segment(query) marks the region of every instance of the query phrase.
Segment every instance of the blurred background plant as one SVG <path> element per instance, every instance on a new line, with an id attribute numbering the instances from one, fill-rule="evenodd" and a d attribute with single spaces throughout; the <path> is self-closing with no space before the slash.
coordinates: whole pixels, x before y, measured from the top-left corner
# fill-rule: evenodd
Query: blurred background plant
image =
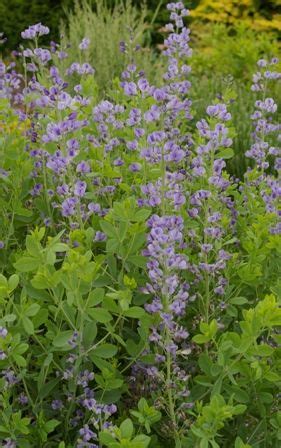
<path id="1" fill-rule="evenodd" d="M 272 31 L 276 32 L 281 31 L 281 20 L 280 9 L 281 5 L 280 0 L 268 0 L 264 1 L 258 0 L 200 0 L 196 2 L 196 7 L 191 11 L 191 15 L 195 20 L 199 20 L 201 22 L 222 23 L 228 25 L 234 25 L 238 22 L 242 22 L 249 28 L 258 31 Z"/>
<path id="2" fill-rule="evenodd" d="M 271 32 L 280 37 L 281 27 L 281 0 L 186 0 L 185 4 L 191 11 L 190 17 L 193 23 L 192 27 L 194 35 L 204 34 L 209 30 L 213 33 L 209 25 L 221 24 L 226 25 L 230 30 L 238 25 L 243 24 L 246 28 L 259 32 Z M 13 50 L 20 42 L 20 32 L 30 24 L 42 21 L 51 29 L 51 39 L 58 39 L 61 21 L 81 10 L 81 8 L 77 8 L 78 0 L 0 0 L 0 30 L 4 32 L 8 39 L 7 48 Z M 90 9 L 97 11 L 104 4 L 112 11 L 117 6 L 129 4 L 129 10 L 133 6 L 145 14 L 146 23 L 152 25 L 149 31 L 150 39 L 153 44 L 163 41 L 159 31 L 166 22 L 168 17 L 165 0 L 132 0 L 128 3 L 124 0 L 87 0 Z M 85 0 L 79 1 L 83 5 Z"/>
<path id="3" fill-rule="evenodd" d="M 191 24 L 194 43 L 193 64 L 194 70 L 199 74 L 211 74 L 215 70 L 217 76 L 224 75 L 231 75 L 236 79 L 251 80 L 252 73 L 255 71 L 256 61 L 262 56 L 270 57 L 278 54 L 280 46 L 275 34 L 271 32 L 257 32 L 247 26 L 247 23 L 240 21 L 229 26 L 224 23 L 215 23 L 202 25 L 198 29 L 196 23 Z"/>
<path id="4" fill-rule="evenodd" d="M 6 49 L 11 50 L 16 49 L 21 42 L 21 38 L 20 33 L 30 25 L 38 22 L 42 22 L 50 28 L 51 32 L 51 38 L 58 38 L 59 24 L 61 19 L 65 18 L 66 10 L 73 6 L 73 0 L 0 0 L 0 31 L 4 32 L 4 33 L 7 38 Z M 48 37 L 45 42 L 49 40 Z"/>
<path id="5" fill-rule="evenodd" d="M 65 20 L 61 23 L 60 32 L 62 46 L 66 47 L 69 56 L 68 63 L 78 61 L 84 58 L 83 62 L 91 60 L 95 69 L 97 86 L 101 94 L 110 89 L 114 79 L 119 76 L 127 64 L 134 60 L 138 67 L 144 69 L 149 79 L 154 80 L 161 72 L 161 63 L 160 56 L 151 48 L 150 34 L 157 12 L 150 18 L 150 24 L 147 20 L 148 12 L 145 3 L 141 3 L 141 8 L 134 6 L 132 0 L 127 0 L 123 2 L 116 2 L 111 8 L 106 1 L 102 0 L 96 3 L 94 10 L 89 0 L 75 0 L 74 9 L 68 12 Z M 84 37 L 90 39 L 89 47 L 82 53 L 78 46 Z M 126 53 L 120 51 L 120 42 L 126 43 Z"/>

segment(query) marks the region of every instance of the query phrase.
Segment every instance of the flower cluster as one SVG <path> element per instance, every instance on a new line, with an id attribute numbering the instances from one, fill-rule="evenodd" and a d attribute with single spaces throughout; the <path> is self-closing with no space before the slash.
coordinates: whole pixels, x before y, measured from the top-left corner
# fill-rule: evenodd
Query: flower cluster
<path id="1" fill-rule="evenodd" d="M 256 92 L 261 92 L 263 96 L 263 100 L 257 100 L 255 104 L 256 109 L 255 110 L 251 117 L 254 126 L 253 139 L 253 143 L 250 149 L 246 152 L 246 156 L 254 160 L 257 167 L 263 171 L 269 167 L 269 162 L 268 158 L 272 156 L 272 157 L 276 158 L 275 163 L 275 169 L 280 171 L 280 149 L 270 146 L 270 134 L 280 132 L 280 124 L 275 124 L 272 120 L 272 115 L 276 113 L 277 109 L 277 105 L 272 98 L 266 98 L 266 91 L 268 82 L 272 80 L 276 81 L 280 79 L 281 75 L 279 72 L 270 70 L 278 63 L 278 58 L 274 58 L 269 62 L 263 59 L 257 63 L 260 70 L 253 77 L 253 81 L 252 90 Z"/>
<path id="2" fill-rule="evenodd" d="M 23 97 L 20 91 L 22 86 L 23 80 L 23 75 L 16 72 L 15 67 L 16 64 L 13 62 L 7 65 L 2 61 L 0 61 L 0 98 L 5 98 L 12 102 L 16 105 L 20 105 L 22 103 Z"/>
<path id="3" fill-rule="evenodd" d="M 26 30 L 21 33 L 21 37 L 24 39 L 36 39 L 41 36 L 49 34 L 49 28 L 45 26 L 40 23 L 33 25 L 28 27 Z"/>
<path id="4" fill-rule="evenodd" d="M 279 177 L 281 168 L 281 152 L 280 147 L 270 145 L 272 135 L 277 134 L 280 142 L 280 133 L 281 127 L 279 123 L 273 123 L 273 117 L 277 110 L 277 105 L 273 98 L 266 97 L 268 83 L 272 81 L 277 81 L 281 79 L 281 73 L 272 69 L 280 62 L 276 57 L 269 61 L 262 59 L 257 62 L 259 70 L 253 77 L 253 81 L 252 90 L 256 92 L 261 93 L 262 99 L 256 100 L 255 105 L 256 109 L 251 116 L 254 125 L 253 140 L 250 150 L 246 151 L 246 156 L 253 159 L 260 175 L 256 182 L 261 187 L 260 194 L 264 201 L 267 212 L 276 214 L 277 223 L 271 229 L 272 234 L 280 234 L 280 220 L 281 214 L 279 205 L 281 193 L 280 182 L 272 175 L 265 172 L 270 166 L 273 159 L 274 167 Z M 247 175 L 251 175 L 251 170 Z"/>

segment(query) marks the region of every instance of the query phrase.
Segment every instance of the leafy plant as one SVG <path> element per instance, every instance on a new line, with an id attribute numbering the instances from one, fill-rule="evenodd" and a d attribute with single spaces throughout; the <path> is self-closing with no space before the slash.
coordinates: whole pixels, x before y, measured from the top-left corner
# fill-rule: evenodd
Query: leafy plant
<path id="1" fill-rule="evenodd" d="M 278 388 L 280 384 L 280 226 L 279 197 L 278 106 L 273 94 L 280 76 L 278 58 L 260 59 L 247 99 L 241 94 L 247 87 L 231 81 L 196 85 L 196 76 L 189 79 L 190 36 L 185 24 L 188 13 L 181 1 L 167 5 L 171 23 L 166 27 L 161 59 L 164 77 L 146 76 L 139 66 L 139 53 L 129 31 L 125 30 L 129 40 L 120 44 L 126 59 L 124 68 L 119 57 L 99 60 L 106 76 L 99 79 L 87 55 L 98 48 L 89 39 L 94 35 L 113 51 L 115 42 L 96 34 L 113 24 L 112 33 L 119 39 L 122 24 L 133 17 L 133 30 L 143 30 L 143 22 L 136 24 L 136 10 L 128 3 L 128 17 L 123 16 L 125 5 L 112 16 L 103 4 L 94 14 L 86 3 L 76 11 L 90 35 L 78 35 L 79 25 L 73 15 L 71 39 L 76 42 L 68 57 L 66 45 L 51 43 L 50 49 L 40 45 L 40 38 L 49 34 L 49 28 L 39 22 L 23 31 L 22 39 L 31 43 L 22 48 L 18 55 L 23 74 L 18 73 L 14 64 L 0 63 L 0 115 L 1 137 L 0 198 L 2 214 L 0 224 L 0 436 L 2 447 L 117 448 L 218 448 L 274 448 L 280 445 L 280 414 L 278 410 Z M 239 154 L 234 153 L 242 140 L 246 146 L 244 160 L 248 158 L 245 175 L 237 179 L 232 176 Z M 111 81 L 104 96 L 100 87 L 106 79 Z M 101 24 L 95 31 L 89 24 Z M 248 122 L 240 124 L 250 114 Z"/>

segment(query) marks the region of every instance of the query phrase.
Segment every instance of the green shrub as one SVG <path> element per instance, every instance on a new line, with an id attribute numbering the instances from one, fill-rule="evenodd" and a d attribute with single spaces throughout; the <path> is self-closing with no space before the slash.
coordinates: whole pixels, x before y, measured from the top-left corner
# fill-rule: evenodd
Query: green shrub
<path id="1" fill-rule="evenodd" d="M 216 76 L 220 75 L 231 75 L 237 79 L 245 79 L 249 81 L 255 68 L 256 62 L 259 58 L 265 56 L 269 58 L 274 55 L 278 54 L 279 46 L 277 41 L 272 33 L 262 32 L 257 32 L 249 28 L 242 22 L 238 23 L 230 27 L 224 24 L 215 24 L 202 26 L 198 29 L 194 23 L 191 27 L 192 37 L 197 43 L 194 49 L 193 60 L 194 71 L 203 74 L 216 72 Z"/>

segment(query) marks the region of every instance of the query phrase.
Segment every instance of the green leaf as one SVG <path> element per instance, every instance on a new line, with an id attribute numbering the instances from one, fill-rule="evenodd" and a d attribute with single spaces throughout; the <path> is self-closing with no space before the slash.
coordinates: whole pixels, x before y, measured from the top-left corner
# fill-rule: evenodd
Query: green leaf
<path id="1" fill-rule="evenodd" d="M 107 240 L 106 245 L 106 251 L 109 253 L 113 253 L 117 251 L 120 245 L 120 243 L 117 239 L 113 239 L 111 238 Z"/>
<path id="2" fill-rule="evenodd" d="M 56 347 L 63 347 L 68 344 L 70 349 L 71 347 L 68 343 L 68 342 L 71 338 L 73 334 L 73 331 L 69 330 L 68 331 L 64 331 L 59 333 L 53 340 L 53 345 Z"/>
<path id="3" fill-rule="evenodd" d="M 219 377 L 213 386 L 211 392 L 211 396 L 213 397 L 220 393 L 222 386 L 222 377 Z"/>
<path id="4" fill-rule="evenodd" d="M 151 210 L 145 209 L 140 209 L 142 210 L 138 210 L 134 216 L 133 221 L 140 222 L 145 222 L 151 214 Z"/>
<path id="5" fill-rule="evenodd" d="M 16 353 L 13 353 L 12 356 L 14 360 L 19 367 L 26 367 L 27 363 L 25 358 L 22 356 Z"/>
<path id="6" fill-rule="evenodd" d="M 126 236 L 128 228 L 127 223 L 124 222 L 120 222 L 118 230 L 118 238 L 120 242 L 123 242 Z"/>
<path id="7" fill-rule="evenodd" d="M 251 445 L 247 444 L 246 445 L 240 437 L 237 437 L 235 440 L 235 444 L 234 448 L 251 448 Z"/>
<path id="8" fill-rule="evenodd" d="M 96 338 L 97 334 L 97 327 L 96 323 L 92 321 L 93 322 L 88 322 L 85 326 L 83 332 L 83 343 L 86 349 L 90 348 L 93 344 Z"/>
<path id="9" fill-rule="evenodd" d="M 112 316 L 108 311 L 103 308 L 90 308 L 92 309 L 88 309 L 88 313 L 92 318 L 98 322 L 103 323 L 107 323 L 111 321 L 112 320 Z"/>
<path id="10" fill-rule="evenodd" d="M 25 311 L 25 315 L 29 317 L 33 317 L 34 316 L 38 313 L 40 309 L 40 305 L 35 303 L 34 303 L 28 307 Z"/>
<path id="11" fill-rule="evenodd" d="M 111 363 L 95 355 L 92 350 L 89 354 L 89 357 L 93 363 L 97 366 L 99 370 L 107 369 L 113 371 L 113 368 Z M 111 400 L 110 402 L 112 402 Z"/>
<path id="12" fill-rule="evenodd" d="M 280 379 L 280 375 L 277 374 L 277 373 L 269 371 L 270 372 L 268 372 L 264 374 L 264 378 L 269 381 L 275 383 L 279 382 L 281 378 Z"/>
<path id="13" fill-rule="evenodd" d="M 137 436 L 132 440 L 132 448 L 147 448 L 150 443 L 151 438 L 150 437 L 143 434 L 141 434 Z"/>
<path id="14" fill-rule="evenodd" d="M 15 263 L 14 262 L 14 267 L 20 272 L 29 272 L 37 270 L 40 266 L 41 263 L 39 259 L 33 257 L 29 257 L 25 256 L 21 258 Z"/>
<path id="15" fill-rule="evenodd" d="M 129 262 L 138 267 L 143 268 L 146 266 L 147 261 L 146 257 L 139 255 L 130 255 L 127 260 Z"/>
<path id="16" fill-rule="evenodd" d="M 143 350 L 145 346 L 144 340 L 139 342 L 141 343 L 137 344 L 131 339 L 128 339 L 126 342 L 126 349 L 129 355 L 133 358 L 138 356 Z"/>
<path id="17" fill-rule="evenodd" d="M 133 306 L 128 309 L 129 310 L 123 311 L 123 315 L 127 317 L 136 318 L 141 318 L 145 313 L 144 309 L 140 307 L 134 306 Z"/>
<path id="18" fill-rule="evenodd" d="M 142 234 L 138 234 L 134 235 L 132 244 L 130 247 L 129 255 L 131 256 L 132 255 L 138 252 L 139 249 L 143 246 L 146 241 L 146 236 L 143 232 Z"/>
<path id="19" fill-rule="evenodd" d="M 246 391 L 238 387 L 234 387 L 236 388 L 233 388 L 234 394 L 234 396 L 236 400 L 242 403 L 249 403 L 250 399 L 249 395 L 248 394 Z"/>
<path id="20" fill-rule="evenodd" d="M 118 241 L 118 234 L 117 229 L 115 229 L 113 225 L 107 221 L 106 220 L 102 220 L 101 222 L 100 220 L 100 226 L 103 232 L 108 236 L 114 239 L 117 239 Z"/>
<path id="21" fill-rule="evenodd" d="M 208 448 L 209 444 L 207 439 L 205 438 L 203 438 L 200 442 L 200 443 L 199 447 L 202 448 Z"/>
<path id="22" fill-rule="evenodd" d="M 28 235 L 26 238 L 26 247 L 27 251 L 31 256 L 36 257 L 40 256 L 40 255 L 42 248 L 40 244 L 35 238 L 33 235 Z"/>
<path id="23" fill-rule="evenodd" d="M 233 149 L 229 148 L 224 148 L 226 149 L 221 150 L 216 154 L 216 158 L 230 159 L 231 158 L 234 156 L 234 152 Z"/>
<path id="24" fill-rule="evenodd" d="M 267 357 L 272 355 L 274 351 L 274 349 L 270 346 L 266 344 L 259 344 L 261 345 L 257 345 L 254 350 L 256 355 L 263 357 Z"/>
<path id="25" fill-rule="evenodd" d="M 210 324 L 209 327 L 209 334 L 212 339 L 215 335 L 218 329 L 218 327 L 217 323 L 215 319 L 213 319 Z"/>
<path id="26" fill-rule="evenodd" d="M 199 344 L 203 344 L 209 341 L 210 339 L 210 337 L 206 335 L 204 335 L 198 334 L 200 335 L 195 335 L 192 339 L 195 343 Z"/>
<path id="27" fill-rule="evenodd" d="M 18 354 L 22 354 L 26 352 L 28 350 L 29 346 L 27 343 L 22 343 L 18 345 L 17 345 L 14 350 L 13 352 Z"/>
<path id="28" fill-rule="evenodd" d="M 98 357 L 106 359 L 111 358 L 115 356 L 118 350 L 118 348 L 114 345 L 109 343 L 105 343 L 105 344 L 100 345 L 96 348 L 93 351 L 94 356 L 98 356 Z"/>
<path id="29" fill-rule="evenodd" d="M 112 390 L 120 388 L 124 383 L 125 382 L 121 379 L 119 379 L 115 378 L 117 379 L 107 380 L 105 390 Z"/>
<path id="30" fill-rule="evenodd" d="M 24 316 L 23 315 L 22 320 L 23 326 L 25 330 L 29 335 L 34 334 L 34 326 L 32 322 L 28 317 Z"/>
<path id="31" fill-rule="evenodd" d="M 18 286 L 19 280 L 19 276 L 16 274 L 12 274 L 14 275 L 11 275 L 8 281 L 8 286 L 10 291 L 12 291 Z"/>
<path id="32" fill-rule="evenodd" d="M 242 305 L 248 303 L 248 300 L 244 297 L 234 297 L 229 300 L 229 304 L 230 303 L 234 305 Z"/>
<path id="33" fill-rule="evenodd" d="M 273 401 L 273 395 L 267 392 L 259 392 L 259 400 L 263 403 L 267 404 L 271 404 Z"/>
<path id="34" fill-rule="evenodd" d="M 247 406 L 242 404 L 238 404 L 240 405 L 236 405 L 234 408 L 233 414 L 236 415 L 243 414 L 247 408 Z"/>
<path id="35" fill-rule="evenodd" d="M 93 307 L 99 304 L 103 300 L 105 292 L 103 288 L 96 288 L 90 292 L 88 296 L 87 303 L 87 307 Z"/>
<path id="36" fill-rule="evenodd" d="M 61 379 L 60 378 L 56 378 L 41 386 L 40 389 L 38 391 L 38 395 L 41 400 L 50 395 L 51 391 L 56 388 L 56 387 L 61 381 Z"/>
<path id="37" fill-rule="evenodd" d="M 113 445 L 111 444 L 116 444 L 116 440 L 109 432 L 105 431 L 99 433 L 99 438 L 100 442 L 107 446 L 107 447 L 111 447 Z"/>
<path id="38" fill-rule="evenodd" d="M 3 319 L 4 322 L 14 322 L 16 319 L 17 318 L 15 314 L 8 314 L 4 316 Z"/>
<path id="39" fill-rule="evenodd" d="M 61 422 L 57 420 L 53 419 L 48 421 L 44 424 L 44 428 L 45 430 L 48 434 L 52 432 L 53 432 L 56 427 L 61 424 Z"/>
<path id="40" fill-rule="evenodd" d="M 211 360 L 206 353 L 202 353 L 199 358 L 198 362 L 199 366 L 204 373 L 208 375 L 210 375 L 210 373 L 212 366 L 213 365 Z"/>
<path id="41" fill-rule="evenodd" d="M 131 419 L 128 418 L 122 422 L 120 426 L 121 436 L 123 438 L 128 439 L 130 440 L 133 434 L 134 429 L 133 424 Z"/>

